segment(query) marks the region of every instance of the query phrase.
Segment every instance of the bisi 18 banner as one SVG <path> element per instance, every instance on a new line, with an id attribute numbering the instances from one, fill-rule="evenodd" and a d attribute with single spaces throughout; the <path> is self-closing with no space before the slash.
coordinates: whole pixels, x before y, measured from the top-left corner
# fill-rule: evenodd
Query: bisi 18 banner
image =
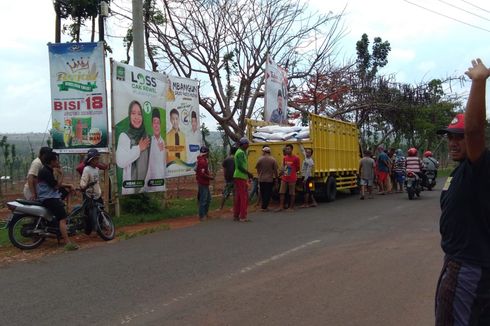
<path id="1" fill-rule="evenodd" d="M 119 193 L 123 195 L 144 192 L 165 191 L 165 185 L 167 154 L 167 146 L 164 138 L 166 134 L 166 92 L 168 88 L 167 77 L 163 74 L 152 72 L 139 68 L 113 61 L 111 69 L 113 117 L 115 128 L 117 176 Z"/>
<path id="2" fill-rule="evenodd" d="M 168 177 L 175 177 L 195 174 L 194 170 L 202 141 L 200 128 L 199 103 L 198 99 L 199 93 L 199 82 L 196 80 L 173 76 L 168 77 L 169 83 L 167 93 L 167 132 L 166 137 L 168 153 L 167 174 Z"/>
<path id="3" fill-rule="evenodd" d="M 53 141 L 53 148 L 59 153 L 85 153 L 90 148 L 96 148 L 102 151 L 108 151 L 108 116 L 106 91 L 103 42 L 98 43 L 66 43 L 48 44 L 49 51 L 52 111 L 52 128 L 51 133 Z"/>
<path id="4" fill-rule="evenodd" d="M 287 103 L 288 96 L 287 91 L 287 71 L 274 62 L 270 56 L 268 56 L 266 65 L 265 94 L 265 110 L 264 115 L 265 121 L 281 124 L 287 124 L 288 120 Z"/>

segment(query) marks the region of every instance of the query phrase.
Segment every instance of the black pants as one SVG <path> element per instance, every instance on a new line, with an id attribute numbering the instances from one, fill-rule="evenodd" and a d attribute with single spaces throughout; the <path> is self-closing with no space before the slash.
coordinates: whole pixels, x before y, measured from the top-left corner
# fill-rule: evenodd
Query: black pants
<path id="1" fill-rule="evenodd" d="M 260 182 L 259 184 L 260 188 L 260 192 L 262 203 L 261 209 L 267 209 L 272 195 L 273 186 L 273 182 Z"/>
<path id="2" fill-rule="evenodd" d="M 42 200 L 42 202 L 43 206 L 49 209 L 50 212 L 56 217 L 57 221 L 64 219 L 68 216 L 67 215 L 65 208 L 64 203 L 61 199 L 57 198 L 50 198 Z"/>

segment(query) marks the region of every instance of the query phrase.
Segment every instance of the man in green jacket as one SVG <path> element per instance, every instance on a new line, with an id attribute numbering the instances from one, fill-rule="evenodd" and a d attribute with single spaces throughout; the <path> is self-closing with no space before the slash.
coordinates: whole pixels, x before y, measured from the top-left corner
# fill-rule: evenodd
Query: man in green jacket
<path id="1" fill-rule="evenodd" d="M 233 175 L 234 181 L 234 221 L 247 222 L 251 221 L 247 218 L 248 200 L 248 186 L 247 181 L 254 176 L 248 171 L 248 161 L 246 151 L 249 146 L 249 140 L 244 137 L 239 140 L 239 147 L 235 154 L 234 159 L 235 170 Z"/>

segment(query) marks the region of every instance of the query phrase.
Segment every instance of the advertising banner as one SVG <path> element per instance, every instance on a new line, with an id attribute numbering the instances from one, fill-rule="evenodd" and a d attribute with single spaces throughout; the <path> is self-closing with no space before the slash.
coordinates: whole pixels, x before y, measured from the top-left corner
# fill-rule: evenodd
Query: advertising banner
<path id="1" fill-rule="evenodd" d="M 167 148 L 165 140 L 166 130 L 166 93 L 168 89 L 167 76 L 117 62 L 113 62 L 111 68 L 113 117 L 115 128 L 117 176 L 119 193 L 123 195 L 145 192 L 156 192 L 165 190 L 165 185 L 167 154 Z"/>
<path id="2" fill-rule="evenodd" d="M 200 130 L 199 104 L 198 97 L 199 85 L 198 81 L 174 76 L 169 76 L 169 87 L 167 91 L 167 133 L 166 137 L 168 154 L 167 173 L 167 177 L 175 177 L 195 174 L 194 168 L 202 141 L 202 136 Z"/>
<path id="3" fill-rule="evenodd" d="M 270 56 L 268 56 L 266 65 L 265 94 L 265 102 L 264 115 L 265 121 L 267 121 L 279 124 L 288 124 L 287 100 L 288 98 L 287 89 L 287 71 L 275 63 Z"/>
<path id="4" fill-rule="evenodd" d="M 108 151 L 108 114 L 106 92 L 104 56 L 103 43 L 66 43 L 48 44 L 49 52 L 51 91 L 52 123 L 51 133 L 53 141 L 52 147 L 59 153 L 86 153 L 89 148 L 96 148 L 101 151 Z"/>

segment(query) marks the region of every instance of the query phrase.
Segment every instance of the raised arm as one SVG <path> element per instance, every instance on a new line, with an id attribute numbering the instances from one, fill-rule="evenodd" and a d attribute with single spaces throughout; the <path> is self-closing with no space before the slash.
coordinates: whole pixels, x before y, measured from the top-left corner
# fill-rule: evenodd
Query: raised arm
<path id="1" fill-rule="evenodd" d="M 485 125 L 486 121 L 485 102 L 485 95 L 486 81 L 490 74 L 490 70 L 484 65 L 480 59 L 472 60 L 472 67 L 469 68 L 466 74 L 472 81 L 470 92 L 468 99 L 465 115 L 465 137 L 467 156 L 470 161 L 473 162 L 477 161 L 481 156 L 485 148 Z"/>

